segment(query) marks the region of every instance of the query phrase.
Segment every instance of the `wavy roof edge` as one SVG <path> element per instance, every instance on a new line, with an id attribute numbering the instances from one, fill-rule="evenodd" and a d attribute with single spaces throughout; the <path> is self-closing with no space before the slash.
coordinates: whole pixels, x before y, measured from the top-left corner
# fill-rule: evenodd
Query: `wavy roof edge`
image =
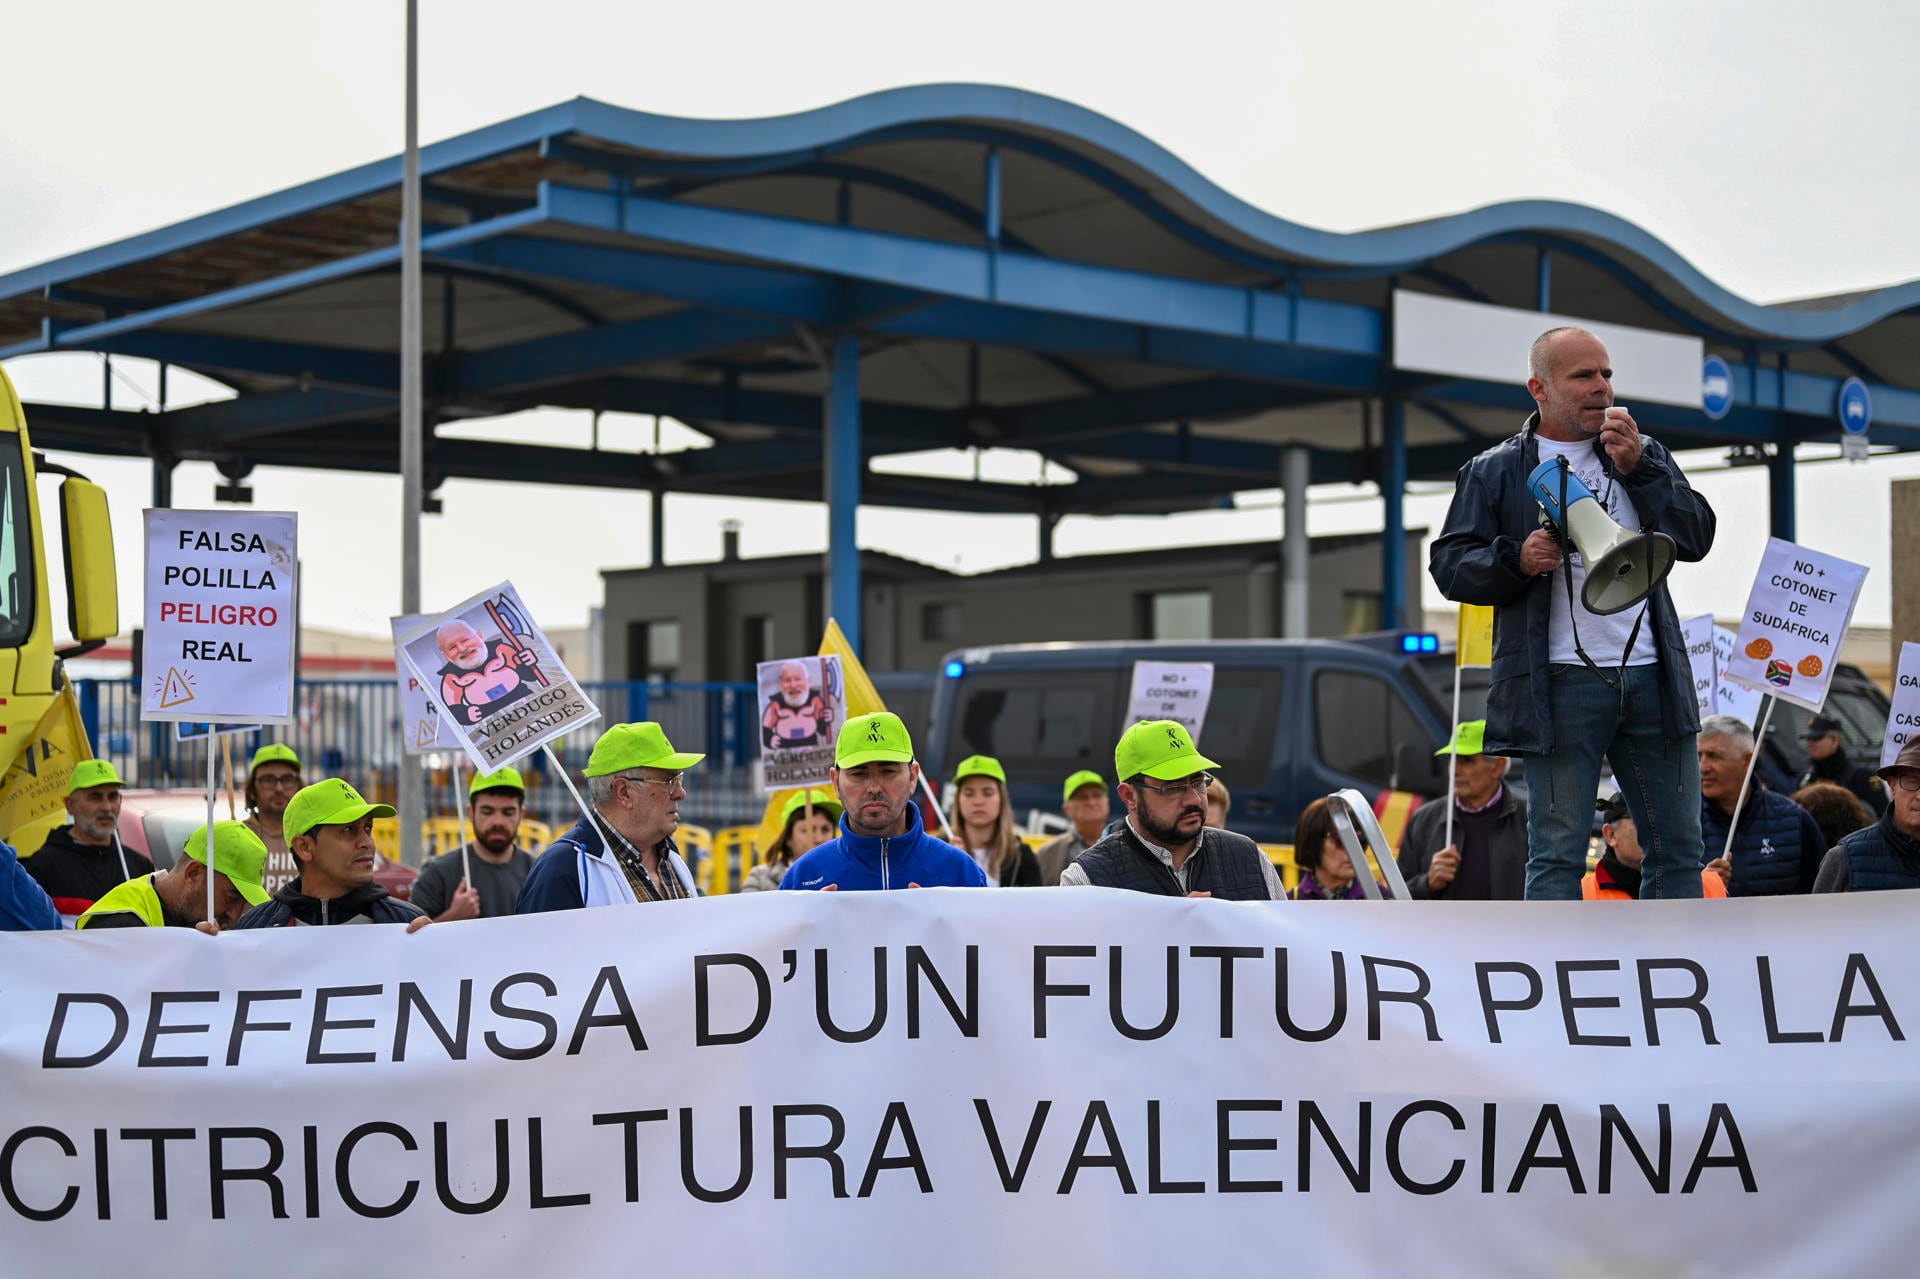
<path id="1" fill-rule="evenodd" d="M 707 161 L 771 156 L 835 146 L 881 131 L 910 135 L 914 128 L 974 121 L 1051 135 L 1054 142 L 1099 153 L 1149 176 L 1215 225 L 1278 256 L 1348 269 L 1387 271 L 1424 262 L 1500 237 L 1533 234 L 1572 236 L 1631 256 L 1667 277 L 1704 310 L 1765 340 L 1818 343 L 1840 339 L 1902 312 L 1920 309 L 1920 279 L 1826 298 L 1763 304 L 1745 299 L 1711 279 L 1662 239 L 1631 221 L 1590 206 L 1547 199 L 1508 201 L 1402 224 L 1349 232 L 1311 228 L 1267 211 L 1230 192 L 1142 133 L 1094 110 L 1037 92 L 995 85 L 954 83 L 898 87 L 784 115 L 730 119 L 669 116 L 580 97 L 423 147 L 422 172 L 436 173 L 570 132 L 655 154 Z M 129 238 L 0 276 L 0 298 L 73 278 L 147 243 L 163 244 L 197 231 L 233 231 L 399 184 L 402 161 L 396 155 Z"/>

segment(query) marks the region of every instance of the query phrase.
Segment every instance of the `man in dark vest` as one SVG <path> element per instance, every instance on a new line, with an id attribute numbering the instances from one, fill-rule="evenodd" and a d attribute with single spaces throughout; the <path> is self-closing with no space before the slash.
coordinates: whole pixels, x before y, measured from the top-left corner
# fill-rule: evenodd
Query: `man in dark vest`
<path id="1" fill-rule="evenodd" d="M 1206 825 L 1206 796 L 1216 764 L 1199 753 L 1187 730 L 1174 720 L 1137 722 L 1122 735 L 1115 752 L 1118 793 L 1127 811 L 1126 818 L 1063 870 L 1060 885 L 1113 887 L 1170 896 L 1213 897 L 1240 900 L 1283 900 L 1286 896 L 1277 871 L 1258 845 L 1244 836 Z"/>
<path id="2" fill-rule="evenodd" d="M 1822 859 L 1812 892 L 1853 892 L 1903 888 L 1920 888 L 1920 736 L 1904 744 L 1893 763 L 1874 774 L 1885 782 L 1892 798 L 1887 810 L 1876 824 L 1847 836 Z"/>

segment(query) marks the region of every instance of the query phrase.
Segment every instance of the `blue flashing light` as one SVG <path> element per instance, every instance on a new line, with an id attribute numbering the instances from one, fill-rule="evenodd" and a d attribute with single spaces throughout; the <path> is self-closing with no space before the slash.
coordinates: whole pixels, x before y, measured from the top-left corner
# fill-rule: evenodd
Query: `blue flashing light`
<path id="1" fill-rule="evenodd" d="M 1410 633 L 1402 635 L 1401 640 L 1402 652 L 1408 654 L 1435 653 L 1439 652 L 1439 640 L 1437 634 L 1429 633 Z"/>
<path id="2" fill-rule="evenodd" d="M 946 663 L 944 669 L 945 676 L 950 679 L 959 679 L 964 675 L 965 667 L 962 662 L 955 660 Z"/>

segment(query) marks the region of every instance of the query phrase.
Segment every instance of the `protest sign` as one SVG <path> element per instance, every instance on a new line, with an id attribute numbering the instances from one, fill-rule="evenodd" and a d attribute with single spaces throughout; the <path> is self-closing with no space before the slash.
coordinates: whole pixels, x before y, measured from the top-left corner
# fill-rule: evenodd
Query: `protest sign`
<path id="1" fill-rule="evenodd" d="M 769 893 L 626 910 L 586 910 L 431 927 L 198 934 L 161 928 L 66 940 L 55 964 L 44 937 L 0 935 L 9 1033 L 0 1037 L 0 1228 L 12 1274 L 146 1274 L 186 1238 L 217 1238 L 222 1256 L 300 1258 L 294 1269 L 488 1278 L 631 1275 L 640 1244 L 648 1271 L 671 1275 L 1247 1275 L 1283 1268 L 1304 1275 L 1903 1275 L 1920 1237 L 1900 1202 L 1920 1178 L 1920 980 L 1908 893 L 1628 905 L 1459 902 L 1444 910 L 1196 901 L 1100 889 L 1018 894 L 934 889 L 886 894 Z"/>
<path id="2" fill-rule="evenodd" d="M 197 722 L 175 721 L 174 732 L 176 740 L 183 742 L 221 736 L 238 735 L 258 732 L 262 726 L 255 723 Z"/>
<path id="3" fill-rule="evenodd" d="M 1175 720 L 1198 742 L 1210 700 L 1214 672 L 1213 663 L 1179 663 L 1136 660 L 1133 669 L 1126 721 L 1127 725 L 1144 720 Z"/>
<path id="4" fill-rule="evenodd" d="M 1713 629 L 1713 638 L 1715 659 L 1714 714 L 1730 715 L 1751 726 L 1756 723 L 1761 711 L 1764 694 L 1734 681 L 1727 676 L 1727 666 L 1733 659 L 1737 646 L 1737 633 L 1733 630 L 1716 624 Z"/>
<path id="5" fill-rule="evenodd" d="M 1920 731 L 1920 643 L 1904 642 L 1901 648 L 1880 764 L 1882 768 L 1890 766 L 1906 742 Z"/>
<path id="6" fill-rule="evenodd" d="M 502 582 L 445 612 L 424 617 L 415 631 L 401 637 L 401 654 L 448 724 L 452 743 L 465 751 L 480 772 L 492 772 L 598 718 L 600 713 L 588 699 L 522 603 L 511 582 Z"/>
<path id="7" fill-rule="evenodd" d="M 790 658 L 757 664 L 756 674 L 761 706 L 760 725 L 764 789 L 771 791 L 829 783 L 837 733 L 847 716 L 845 685 L 839 657 L 832 655 Z"/>
<path id="8" fill-rule="evenodd" d="M 23 858 L 37 852 L 48 834 L 68 821 L 65 802 L 74 766 L 93 757 L 71 682 L 63 685 L 0 780 L 0 834 Z"/>
<path id="9" fill-rule="evenodd" d="M 1698 712 L 1702 719 L 1717 713 L 1715 706 L 1715 689 L 1717 673 L 1715 646 L 1715 623 L 1711 614 L 1684 619 L 1681 624 L 1683 639 L 1689 659 Z"/>
<path id="10" fill-rule="evenodd" d="M 409 754 L 425 754 L 455 749 L 451 724 L 443 717 L 419 676 L 400 652 L 401 638 L 414 632 L 431 619 L 428 615 L 402 615 L 390 618 L 396 657 L 395 665 L 401 700 L 400 734 L 404 751 Z"/>
<path id="11" fill-rule="evenodd" d="M 146 545 L 143 719 L 288 724 L 292 721 L 296 635 L 296 518 L 293 513 L 151 509 L 146 511 Z"/>
<path id="12" fill-rule="evenodd" d="M 1863 566 L 1776 538 L 1768 540 L 1739 628 L 1734 653 L 1726 669 L 1727 678 L 1747 688 L 1817 711 L 1822 709 L 1842 642 L 1868 570 Z"/>

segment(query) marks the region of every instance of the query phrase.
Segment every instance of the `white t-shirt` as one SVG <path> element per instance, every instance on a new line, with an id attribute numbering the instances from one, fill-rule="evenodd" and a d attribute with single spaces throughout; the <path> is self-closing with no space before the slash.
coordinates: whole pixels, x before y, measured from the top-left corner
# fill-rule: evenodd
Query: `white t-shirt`
<path id="1" fill-rule="evenodd" d="M 1645 617 L 1648 603 L 1603 617 L 1587 610 L 1582 597 L 1587 569 L 1579 552 L 1569 549 L 1573 589 L 1573 608 L 1578 609 L 1577 618 L 1570 618 L 1564 570 L 1557 568 L 1552 572 L 1549 659 L 1554 664 L 1583 664 L 1576 649 L 1573 621 L 1577 620 L 1580 645 L 1599 667 L 1654 664 L 1658 659 L 1651 618 Z M 1566 443 L 1535 435 L 1541 463 L 1556 457 L 1566 458 L 1572 470 L 1623 528 L 1639 532 L 1642 521 L 1624 486 L 1607 475 L 1590 442 Z M 1636 623 L 1640 623 L 1632 657 L 1623 659 L 1623 652 Z"/>

